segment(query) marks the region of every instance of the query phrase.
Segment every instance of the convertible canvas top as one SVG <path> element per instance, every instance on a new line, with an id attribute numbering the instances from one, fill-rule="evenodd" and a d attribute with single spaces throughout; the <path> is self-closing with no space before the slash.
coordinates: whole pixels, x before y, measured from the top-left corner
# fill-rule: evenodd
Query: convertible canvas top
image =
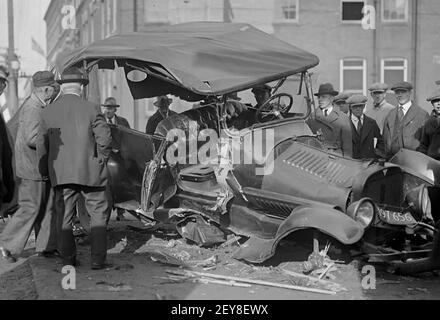
<path id="1" fill-rule="evenodd" d="M 208 22 L 197 22 L 169 26 L 152 28 L 145 32 L 117 35 L 76 50 L 59 59 L 57 65 L 58 73 L 70 66 L 83 66 L 85 61 L 88 67 L 97 64 L 100 69 L 113 69 L 117 65 L 125 68 L 126 75 L 134 69 L 143 69 L 148 75 L 144 81 L 134 82 L 127 79 L 132 94 L 135 99 L 147 98 L 165 94 L 172 94 L 189 101 L 196 101 L 210 95 L 218 95 L 243 90 L 287 76 L 305 71 L 317 65 L 319 61 L 315 55 L 282 41 L 247 24 Z"/>

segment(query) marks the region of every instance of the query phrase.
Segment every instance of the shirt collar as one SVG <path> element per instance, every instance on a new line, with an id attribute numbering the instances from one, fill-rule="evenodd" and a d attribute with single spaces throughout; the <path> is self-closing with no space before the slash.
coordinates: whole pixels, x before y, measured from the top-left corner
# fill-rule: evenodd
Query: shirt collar
<path id="1" fill-rule="evenodd" d="M 323 115 L 325 115 L 325 111 L 327 111 L 327 116 L 330 115 L 333 110 L 333 106 L 329 106 L 328 108 L 322 109 Z"/>
<path id="2" fill-rule="evenodd" d="M 107 122 L 110 122 L 110 120 L 112 124 L 116 124 L 116 116 L 114 116 L 110 119 L 106 118 Z"/>
<path id="3" fill-rule="evenodd" d="M 77 96 L 81 98 L 81 95 L 76 93 L 63 93 L 63 95 L 73 95 Z"/>
<path id="4" fill-rule="evenodd" d="M 378 104 L 374 104 L 374 108 L 378 109 L 382 107 L 386 102 L 385 98 L 383 101 Z"/>
<path id="5" fill-rule="evenodd" d="M 352 121 L 355 123 L 357 123 L 359 120 L 360 119 L 352 114 L 351 117 Z M 363 113 L 361 117 L 360 118 L 362 124 L 364 121 L 364 114 Z"/>
<path id="6" fill-rule="evenodd" d="M 399 107 L 402 107 L 402 109 L 405 115 L 407 113 L 412 104 L 412 101 L 410 101 L 406 103 L 405 104 L 400 106 L 399 104 Z"/>

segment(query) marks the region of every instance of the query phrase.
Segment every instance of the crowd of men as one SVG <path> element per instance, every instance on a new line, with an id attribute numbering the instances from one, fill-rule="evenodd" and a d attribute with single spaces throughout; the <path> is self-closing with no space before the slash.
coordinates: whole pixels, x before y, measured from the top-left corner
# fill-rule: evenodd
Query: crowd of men
<path id="1" fill-rule="evenodd" d="M 422 152 L 435 159 L 440 161 L 440 88 L 436 89 L 427 99 L 433 106 L 433 111 L 430 115 L 412 100 L 413 90 L 412 84 L 408 82 L 399 82 L 390 87 L 398 102 L 397 108 L 385 100 L 389 87 L 384 83 L 375 83 L 369 89 L 373 101 L 373 105 L 367 105 L 368 97 L 359 94 L 337 93 L 331 84 L 327 83 L 320 86 L 319 91 L 315 94 L 318 98 L 319 108 L 314 119 L 308 122 L 313 132 L 321 134 L 328 147 L 343 155 L 357 159 L 369 159 L 380 158 L 389 159 L 402 149 L 407 149 Z"/>
<path id="2" fill-rule="evenodd" d="M 56 81 L 53 73 L 46 71 L 37 72 L 33 77 L 33 91 L 19 110 L 19 120 L 15 140 L 15 174 L 21 180 L 18 189 L 18 210 L 13 216 L 0 236 L 0 254 L 4 260 L 13 263 L 23 251 L 32 231 L 36 231 L 36 253 L 45 257 L 60 256 L 64 265 L 78 265 L 73 226 L 78 210 L 88 211 L 91 218 L 91 268 L 95 270 L 106 268 L 107 237 L 106 233 L 108 221 L 113 205 L 108 184 L 107 162 L 112 152 L 119 153 L 120 138 L 110 130 L 113 125 L 130 128 L 128 121 L 115 114 L 119 106 L 114 98 L 107 98 L 101 109 L 99 105 L 83 100 L 82 93 L 89 81 L 78 68 L 69 68 L 63 72 L 60 79 Z M 319 134 L 329 149 L 348 157 L 357 159 L 390 158 L 403 148 L 422 152 L 440 161 L 440 87 L 427 100 L 432 103 L 433 111 L 430 115 L 411 100 L 413 87 L 409 82 L 400 82 L 390 88 L 396 96 L 398 107 L 391 105 L 385 99 L 389 86 L 383 83 L 373 84 L 369 89 L 373 102 L 372 106 L 367 106 L 368 97 L 357 94 L 338 93 L 329 82 L 321 85 L 317 93 L 319 108 L 308 123 L 313 132 Z M 11 202 L 14 192 L 14 175 L 12 167 L 12 149 L 4 121 L 0 115 L 1 152 L 0 191 L 0 201 Z M 146 134 L 154 134 L 159 122 L 177 114 L 169 109 L 173 99 L 161 95 L 154 104 L 159 109 L 149 120 L 146 127 Z M 259 109 L 270 97 L 272 88 L 266 84 L 253 89 L 257 104 L 253 109 Z M 8 74 L 0 68 L 0 95 L 6 87 Z M 239 103 L 240 98 L 235 94 L 231 94 L 228 99 Z M 123 218 L 123 211 L 118 209 L 118 218 Z M 246 111 L 246 107 L 240 107 L 240 112 Z M 231 106 L 245 106 L 240 103 Z M 211 103 L 208 99 L 202 103 Z"/>

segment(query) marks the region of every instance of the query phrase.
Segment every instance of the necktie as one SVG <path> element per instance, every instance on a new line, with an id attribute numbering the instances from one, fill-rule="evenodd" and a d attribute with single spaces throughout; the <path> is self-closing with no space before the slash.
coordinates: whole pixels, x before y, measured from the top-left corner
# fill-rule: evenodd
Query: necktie
<path id="1" fill-rule="evenodd" d="M 359 134 L 361 133 L 363 126 L 362 124 L 361 117 L 358 117 L 358 123 L 357 130 Z"/>
<path id="2" fill-rule="evenodd" d="M 324 112 L 325 117 L 329 116 L 328 115 L 328 109 L 325 109 Z"/>
<path id="3" fill-rule="evenodd" d="M 400 123 L 403 119 L 404 117 L 403 107 L 401 105 L 398 109 L 398 117 Z"/>

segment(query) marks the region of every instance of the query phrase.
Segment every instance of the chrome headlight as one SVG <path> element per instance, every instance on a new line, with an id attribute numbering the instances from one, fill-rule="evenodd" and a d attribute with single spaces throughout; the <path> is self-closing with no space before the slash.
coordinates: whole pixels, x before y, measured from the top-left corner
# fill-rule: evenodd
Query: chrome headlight
<path id="1" fill-rule="evenodd" d="M 415 215 L 416 220 L 421 220 L 425 218 L 429 218 L 432 219 L 431 208 L 431 201 L 429 195 L 428 189 L 424 184 L 415 188 L 408 192 L 406 196 L 406 200 L 408 204 L 412 209 Z"/>
<path id="2" fill-rule="evenodd" d="M 373 202 L 368 198 L 364 198 L 350 205 L 348 209 L 347 208 L 347 213 L 356 221 L 361 224 L 364 228 L 368 228 L 374 220 L 375 214 L 375 206 Z"/>

